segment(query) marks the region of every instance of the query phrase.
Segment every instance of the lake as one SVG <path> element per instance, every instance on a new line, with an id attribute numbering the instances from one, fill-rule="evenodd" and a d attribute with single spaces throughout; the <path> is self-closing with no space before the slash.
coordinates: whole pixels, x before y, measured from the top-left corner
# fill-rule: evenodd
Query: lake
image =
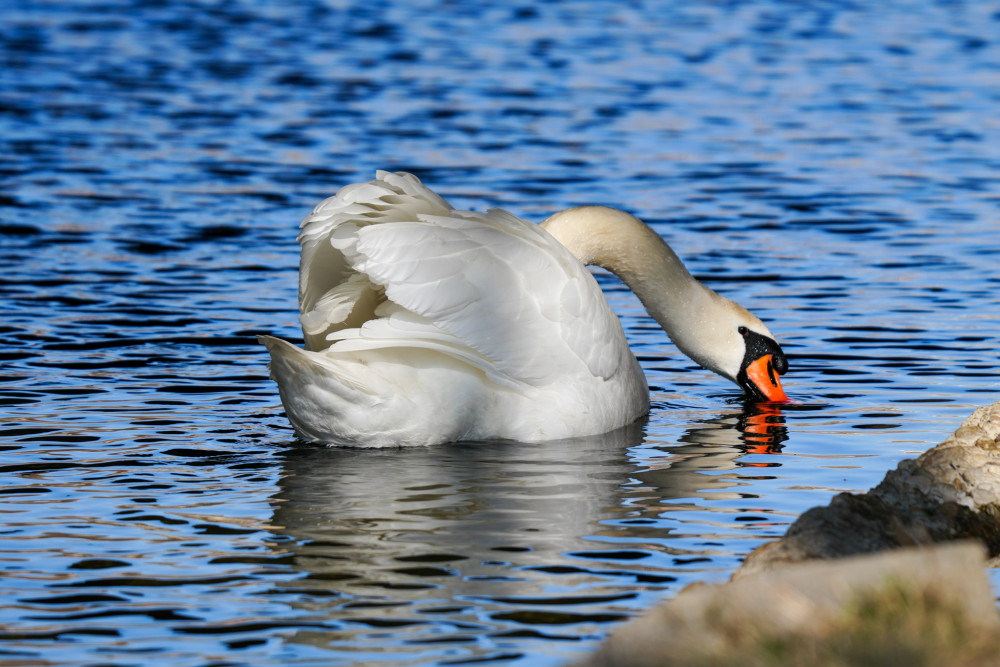
<path id="1" fill-rule="evenodd" d="M 452 2 L 8 0 L 0 11 L 0 492 L 0 663 L 49 665 L 559 665 L 594 650 L 618 624 L 697 582 L 724 582 L 751 549 L 783 533 L 799 514 L 843 491 L 866 491 L 898 463 L 942 441 L 974 408 L 1000 399 L 1000 2 L 701 1 Z M 604 436 L 541 444 L 494 442 L 377 451 L 299 444 L 284 417 L 258 333 L 298 340 L 296 227 L 313 205 L 347 183 L 372 179 L 376 168 L 411 171 L 459 208 L 501 207 L 535 222 L 568 205 L 620 206 L 645 220 L 667 239 L 697 277 L 759 315 L 780 340 L 791 364 L 782 384 L 794 402 L 778 407 L 745 406 L 736 387 L 682 357 L 616 278 L 596 274 L 650 380 L 653 407 L 647 420 Z"/>

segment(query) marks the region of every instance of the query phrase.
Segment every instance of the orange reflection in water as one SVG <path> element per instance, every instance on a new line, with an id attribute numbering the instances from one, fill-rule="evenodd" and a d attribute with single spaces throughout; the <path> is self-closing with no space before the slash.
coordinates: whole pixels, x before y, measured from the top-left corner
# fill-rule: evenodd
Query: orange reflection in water
<path id="1" fill-rule="evenodd" d="M 746 453 L 761 454 L 779 454 L 783 446 L 782 443 L 788 439 L 788 435 L 784 416 L 778 403 L 748 403 L 740 420 L 737 427 L 742 434 Z M 767 467 L 768 463 L 745 463 L 746 466 Z"/>

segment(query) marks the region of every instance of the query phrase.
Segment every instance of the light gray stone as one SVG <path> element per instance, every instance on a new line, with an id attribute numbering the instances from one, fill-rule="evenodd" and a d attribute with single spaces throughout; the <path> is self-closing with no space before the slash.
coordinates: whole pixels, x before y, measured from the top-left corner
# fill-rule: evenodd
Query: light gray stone
<path id="1" fill-rule="evenodd" d="M 881 649 L 902 659 L 909 653 L 926 657 L 930 662 L 909 664 L 993 664 L 1000 621 L 985 572 L 983 550 L 976 542 L 961 542 L 927 548 L 906 549 L 880 554 L 850 557 L 833 562 L 813 562 L 797 564 L 718 585 L 690 585 L 675 598 L 618 629 L 597 653 L 581 663 L 577 667 L 645 667 L 679 665 L 768 665 L 791 664 L 829 665 L 882 664 Z M 950 662 L 940 663 L 942 655 Z"/>

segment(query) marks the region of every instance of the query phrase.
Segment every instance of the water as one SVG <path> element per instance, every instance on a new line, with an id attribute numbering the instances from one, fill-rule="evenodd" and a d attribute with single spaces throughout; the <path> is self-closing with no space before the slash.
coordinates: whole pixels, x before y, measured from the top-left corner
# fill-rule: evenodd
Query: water
<path id="1" fill-rule="evenodd" d="M 841 491 L 865 491 L 899 461 L 940 442 L 974 407 L 998 400 L 1000 154 L 1000 2 L 576 2 L 476 4 L 443 2 L 54 2 L 14 0 L 0 8 L 0 292 L 3 302 L 0 386 L 0 660 L 18 664 L 72 665 L 497 664 L 555 665 L 593 650 L 615 625 L 694 582 L 724 581 L 749 550 L 783 532 L 799 513 Z M 599 275 L 654 388 L 649 421 L 607 436 L 542 445 L 491 443 L 396 451 L 341 451 L 298 444 L 283 417 L 256 333 L 295 338 L 296 224 L 315 202 L 349 182 L 371 178 L 375 168 L 410 169 L 461 208 L 500 206 L 534 220 L 567 206 L 594 202 L 624 207 L 654 224 L 702 280 L 760 314 L 781 340 L 792 364 L 784 385 L 796 403 L 768 413 L 744 407 L 733 387 L 678 355 L 621 284 Z"/>

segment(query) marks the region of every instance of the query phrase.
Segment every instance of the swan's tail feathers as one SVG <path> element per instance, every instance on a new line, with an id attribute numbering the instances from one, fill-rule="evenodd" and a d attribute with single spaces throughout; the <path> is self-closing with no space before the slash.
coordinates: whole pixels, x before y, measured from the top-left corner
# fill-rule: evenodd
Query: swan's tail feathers
<path id="1" fill-rule="evenodd" d="M 343 341 L 350 350 L 334 352 L 311 352 L 269 335 L 260 338 L 271 354 L 271 376 L 277 382 L 282 405 L 298 436 L 306 441 L 371 447 L 428 444 L 462 439 L 476 433 L 475 428 L 484 422 L 479 412 L 489 403 L 482 378 L 466 364 L 441 354 L 443 344 L 398 348 L 349 338 Z M 486 432 L 498 432 L 500 427 L 489 423 Z M 352 343 L 356 345 L 361 354 L 354 354 Z"/>
<path id="2" fill-rule="evenodd" d="M 284 340 L 269 336 L 258 336 L 260 342 L 266 346 L 271 356 L 270 370 L 272 379 L 278 384 L 279 394 L 287 415 L 298 434 L 305 440 L 330 442 L 331 424 L 335 424 L 354 412 L 370 408 L 380 400 L 371 391 L 360 376 L 351 373 L 350 365 L 341 365 L 319 353 L 302 349 Z"/>
<path id="3" fill-rule="evenodd" d="M 270 336 L 263 335 L 258 338 L 268 349 L 271 355 L 271 376 L 280 386 L 301 386 L 312 381 L 323 381 L 325 391 L 332 391 L 346 400 L 356 400 L 372 396 L 372 392 L 360 376 L 350 373 L 349 368 L 322 354 L 305 350 L 285 340 Z"/>

